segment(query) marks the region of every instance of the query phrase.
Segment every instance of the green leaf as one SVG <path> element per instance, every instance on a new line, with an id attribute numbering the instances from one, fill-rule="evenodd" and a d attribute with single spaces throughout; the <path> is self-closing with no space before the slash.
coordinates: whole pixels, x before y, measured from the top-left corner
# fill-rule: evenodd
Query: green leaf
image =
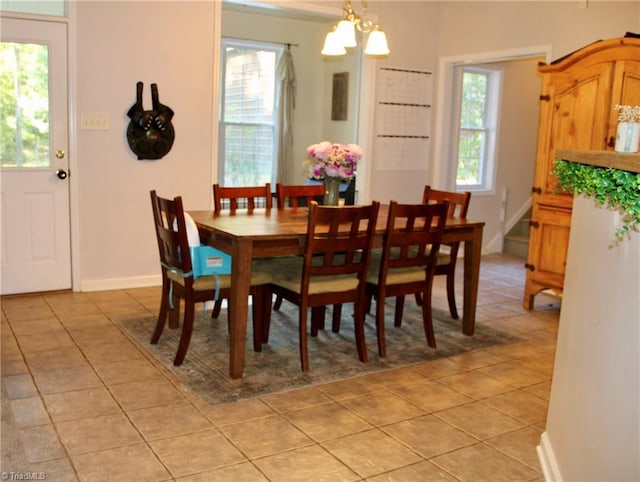
<path id="1" fill-rule="evenodd" d="M 638 232 L 640 227 L 640 174 L 617 169 L 594 166 L 558 159 L 554 161 L 553 173 L 558 179 L 558 189 L 595 198 L 597 203 L 623 213 L 623 225 L 614 234 L 617 240 L 628 237 L 631 231 Z"/>

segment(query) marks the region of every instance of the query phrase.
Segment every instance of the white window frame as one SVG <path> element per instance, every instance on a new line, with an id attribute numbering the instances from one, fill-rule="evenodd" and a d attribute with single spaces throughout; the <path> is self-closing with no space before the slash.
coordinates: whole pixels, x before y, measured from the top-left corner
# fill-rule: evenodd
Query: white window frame
<path id="1" fill-rule="evenodd" d="M 271 43 L 223 37 L 221 40 L 221 46 L 220 50 L 221 54 L 221 69 L 219 107 L 219 126 L 218 157 L 219 161 L 218 166 L 218 179 L 220 183 L 224 185 L 225 173 L 225 127 L 227 123 L 224 118 L 226 85 L 225 81 L 226 75 L 226 46 L 236 46 L 244 48 L 253 48 L 263 50 L 273 50 L 276 54 L 274 75 L 277 76 L 277 69 L 280 59 L 284 51 L 284 45 Z M 275 183 L 277 168 L 277 160 L 279 131 L 277 105 L 278 105 L 280 92 L 278 79 L 276 76 L 274 86 L 274 103 L 272 113 L 273 138 L 272 161 L 270 181 L 272 185 Z"/>
<path id="2" fill-rule="evenodd" d="M 497 146 L 503 72 L 502 68 L 496 68 L 460 65 L 455 67 L 455 81 L 454 110 L 456 114 L 454 118 L 454 125 L 451 148 L 454 160 L 453 173 L 453 179 L 457 191 L 464 191 L 494 193 L 495 191 L 497 168 Z M 462 90 L 463 86 L 462 81 L 464 72 L 479 73 L 487 75 L 487 92 L 485 106 L 485 120 L 483 130 L 486 134 L 483 156 L 480 168 L 480 178 L 476 184 L 457 183 L 458 155 L 458 149 L 461 131 L 469 130 L 460 126 Z"/>

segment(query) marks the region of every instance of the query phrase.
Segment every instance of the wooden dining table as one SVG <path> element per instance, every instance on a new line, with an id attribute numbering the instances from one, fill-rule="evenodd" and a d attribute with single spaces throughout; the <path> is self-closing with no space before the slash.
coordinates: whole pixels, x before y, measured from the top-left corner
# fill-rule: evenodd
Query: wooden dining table
<path id="1" fill-rule="evenodd" d="M 253 258 L 303 254 L 307 228 L 308 208 L 302 208 L 238 210 L 234 211 L 188 211 L 197 224 L 202 242 L 232 255 L 232 262 L 230 312 L 234 315 L 229 318 L 229 373 L 232 379 L 241 378 L 243 374 L 247 327 L 249 291 Z M 462 332 L 471 337 L 474 332 L 484 222 L 458 218 L 448 218 L 443 236 L 443 243 L 460 241 L 464 243 L 464 266 Z M 381 205 L 376 228 L 376 246 L 382 246 L 382 238 L 386 228 L 388 205 Z"/>

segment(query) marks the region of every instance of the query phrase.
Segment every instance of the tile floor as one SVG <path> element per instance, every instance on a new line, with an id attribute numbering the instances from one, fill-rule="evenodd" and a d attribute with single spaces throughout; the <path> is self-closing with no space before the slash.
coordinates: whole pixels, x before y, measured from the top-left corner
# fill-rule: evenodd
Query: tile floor
<path id="1" fill-rule="evenodd" d="M 157 312 L 159 288 L 80 293 L 56 293 L 2 298 L 2 477 L 14 480 L 26 474 L 54 481 L 331 481 L 450 481 L 543 480 L 535 451 L 545 424 L 559 313 L 559 300 L 543 294 L 536 298 L 536 310 L 528 312 L 521 308 L 524 276 L 522 259 L 494 255 L 483 258 L 477 319 L 481 322 L 517 335 L 524 341 L 355 379 L 224 405 L 208 406 L 150 358 L 115 325 L 114 320 L 138 311 Z M 446 308 L 442 279 L 437 279 L 434 303 Z"/>

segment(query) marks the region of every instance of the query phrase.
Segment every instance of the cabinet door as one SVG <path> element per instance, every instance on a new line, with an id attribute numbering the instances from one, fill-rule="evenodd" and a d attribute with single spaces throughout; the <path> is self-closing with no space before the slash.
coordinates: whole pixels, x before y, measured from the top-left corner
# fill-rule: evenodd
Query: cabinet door
<path id="1" fill-rule="evenodd" d="M 544 85 L 548 88 L 541 97 L 541 133 L 537 152 L 535 182 L 544 197 L 567 196 L 556 192 L 557 180 L 552 171 L 556 148 L 577 149 L 604 149 L 607 142 L 609 115 L 612 109 L 611 102 L 611 86 L 615 62 L 609 62 L 549 75 L 549 81 Z M 565 206 L 570 205 L 571 201 L 570 199 L 556 199 L 558 203 Z"/>
<path id="2" fill-rule="evenodd" d="M 526 278 L 524 307 L 532 310 L 534 302 L 534 296 L 539 292 L 545 289 L 553 289 L 561 293 L 563 287 L 570 230 L 571 216 L 571 208 L 564 208 L 553 205 L 539 204 L 535 206 L 536 212 L 530 231 L 530 246 L 536 246 L 536 249 L 530 249 L 526 268 L 528 269 Z"/>
<path id="3" fill-rule="evenodd" d="M 638 58 L 637 60 L 625 60 L 616 62 L 613 81 L 612 92 L 612 109 L 611 109 L 608 133 L 609 139 L 608 148 L 612 149 L 614 145 L 618 120 L 618 112 L 614 111 L 615 104 L 636 106 L 640 104 L 640 49 L 636 49 Z"/>
<path id="4" fill-rule="evenodd" d="M 612 79 L 615 65 L 613 61 L 548 75 L 543 87 L 540 128 L 532 209 L 532 227 L 530 231 L 530 247 L 526 265 L 528 269 L 525 289 L 524 308 L 532 309 L 535 294 L 543 289 L 550 288 L 562 291 L 571 220 L 572 195 L 557 190 L 557 179 L 553 172 L 556 148 L 581 149 L 604 149 L 607 141 Z"/>

